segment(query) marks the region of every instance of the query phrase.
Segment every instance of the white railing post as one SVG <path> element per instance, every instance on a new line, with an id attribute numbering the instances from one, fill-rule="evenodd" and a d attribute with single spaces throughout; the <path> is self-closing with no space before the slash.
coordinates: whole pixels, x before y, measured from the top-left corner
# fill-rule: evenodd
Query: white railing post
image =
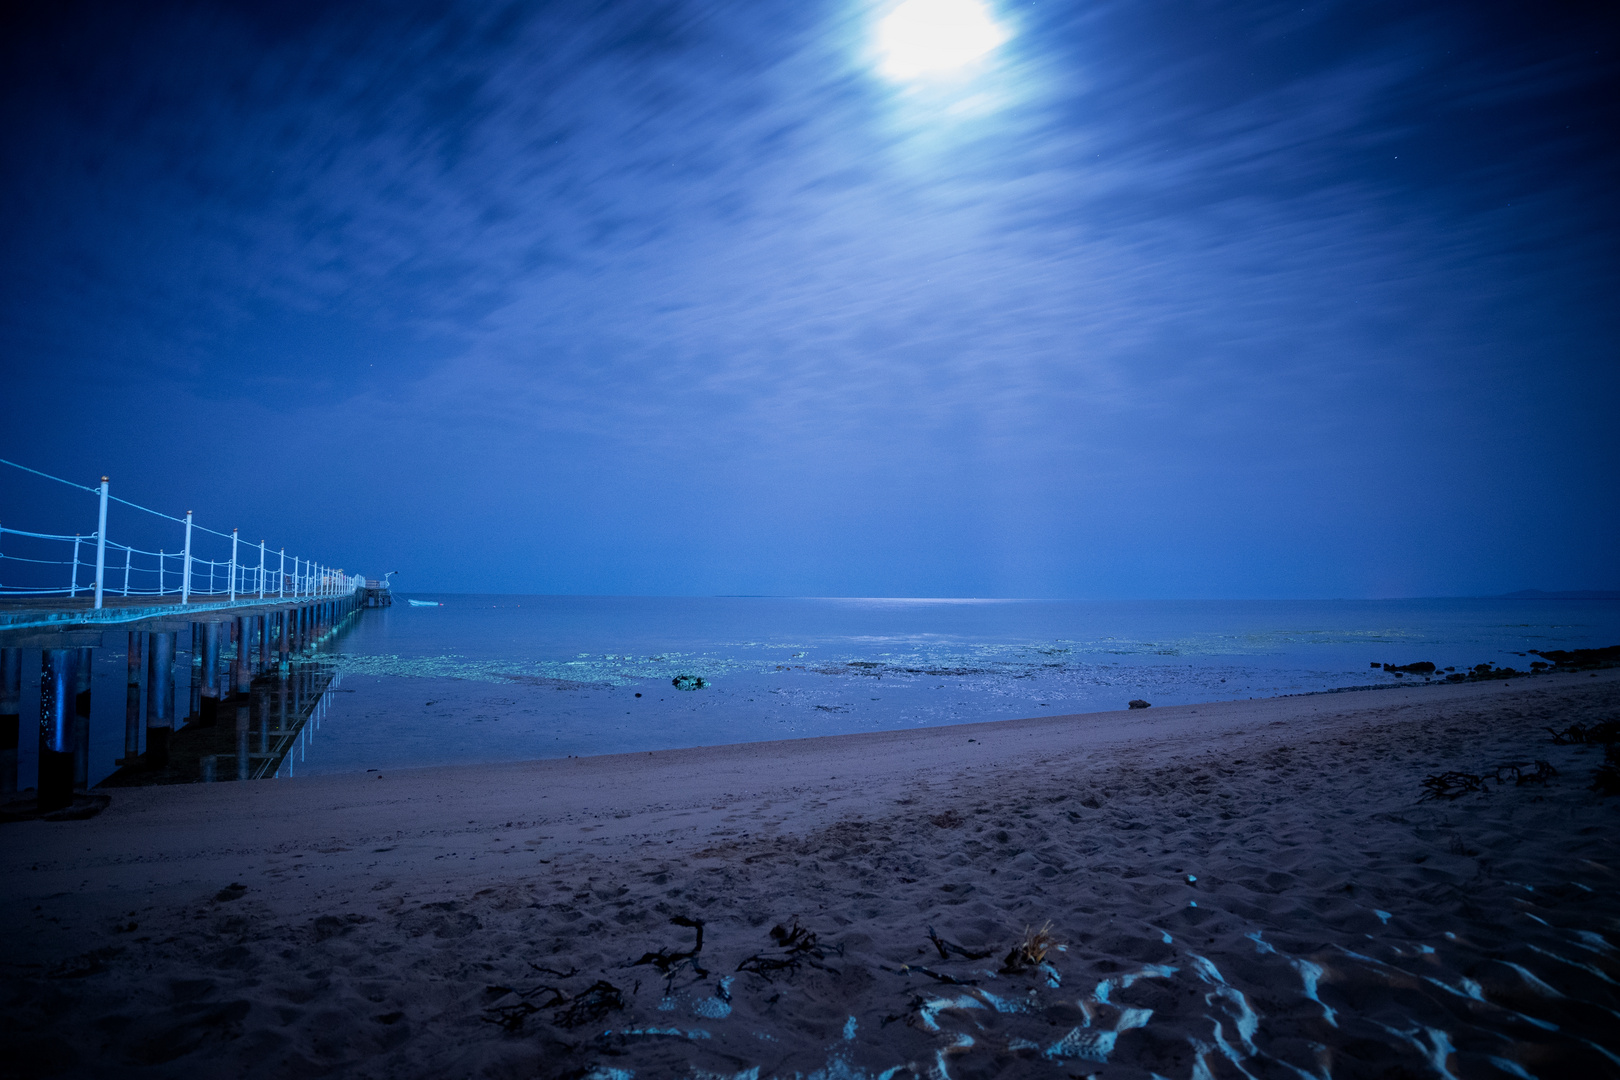
<path id="1" fill-rule="evenodd" d="M 185 524 L 185 538 L 183 559 L 181 592 L 182 604 L 188 604 L 191 583 L 192 569 L 191 543 L 193 518 L 192 510 L 187 510 Z M 160 586 L 160 596 L 162 595 Z"/>
<path id="2" fill-rule="evenodd" d="M 285 587 L 285 547 L 280 550 L 280 565 L 278 571 L 278 580 L 277 595 L 278 599 L 283 596 Z"/>
<path id="3" fill-rule="evenodd" d="M 158 570 L 158 580 L 159 588 L 158 593 L 160 597 L 163 595 L 164 581 L 163 582 L 165 559 L 164 549 L 160 548 Z"/>
<path id="4" fill-rule="evenodd" d="M 132 547 L 126 547 L 126 563 L 123 588 L 123 595 L 127 597 L 129 592 L 129 583 L 132 553 Z"/>
<path id="5" fill-rule="evenodd" d="M 99 511 L 97 537 L 96 575 L 95 584 L 95 609 L 102 609 L 103 602 L 106 535 L 109 486 L 108 477 L 102 476 L 99 490 Z"/>
<path id="6" fill-rule="evenodd" d="M 260 560 L 258 578 L 258 598 L 263 600 L 265 592 L 265 542 L 261 539 L 260 550 Z"/>
<path id="7" fill-rule="evenodd" d="M 79 563 L 80 536 L 77 533 L 75 536 L 72 559 L 72 577 L 70 589 L 70 597 L 76 598 L 77 592 L 77 570 Z"/>
<path id="8" fill-rule="evenodd" d="M 229 595 L 229 600 L 234 603 L 236 596 L 236 578 L 237 562 L 238 530 L 233 527 L 232 538 L 232 550 L 230 564 Z"/>

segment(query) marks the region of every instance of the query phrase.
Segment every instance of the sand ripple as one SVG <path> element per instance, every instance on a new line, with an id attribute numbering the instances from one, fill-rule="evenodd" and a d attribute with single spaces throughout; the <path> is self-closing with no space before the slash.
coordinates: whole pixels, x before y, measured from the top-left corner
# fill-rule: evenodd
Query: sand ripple
<path id="1" fill-rule="evenodd" d="M 721 799 L 711 806 L 635 809 L 637 792 L 603 793 L 611 813 L 560 815 L 454 832 L 401 829 L 275 855 L 241 892 L 213 882 L 135 913 L 62 900 L 51 914 L 82 928 L 69 938 L 17 903 L 4 910 L 28 951 L 9 967 L 5 1051 L 24 1075 L 322 1075 L 875 1080 L 894 1077 L 1329 1078 L 1620 1076 L 1620 931 L 1614 801 L 1586 789 L 1594 750 L 1550 744 L 1543 727 L 1612 712 L 1620 691 L 1599 688 L 1448 709 L 1411 707 L 1260 729 L 1213 746 L 1197 742 L 912 778 L 883 788 L 880 810 L 802 828 L 822 789 Z M 1438 768 L 1486 768 L 1537 757 L 1553 761 L 1559 775 L 1546 785 L 1504 786 L 1454 802 L 1418 803 L 1421 776 Z M 1003 963 L 1025 929 L 1049 923 L 1058 942 L 1039 963 Z M 674 839 L 699 810 L 711 814 L 698 842 Z"/>

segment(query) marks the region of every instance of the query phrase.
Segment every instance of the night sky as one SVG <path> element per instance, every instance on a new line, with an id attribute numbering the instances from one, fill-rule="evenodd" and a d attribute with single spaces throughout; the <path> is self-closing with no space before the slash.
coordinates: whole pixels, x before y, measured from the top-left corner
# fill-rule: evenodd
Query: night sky
<path id="1" fill-rule="evenodd" d="M 1518 589 L 1620 588 L 1620 69 L 1615 5 L 1383 2 L 1275 4 L 1243 0 L 987 3 L 1003 42 L 960 67 L 916 74 L 883 45 L 892 4 L 836 0 L 662 3 L 614 4 L 8 4 L 0 39 L 0 455 L 87 483 L 110 473 L 116 494 L 373 575 L 399 568 L 401 589 L 559 593 L 1094 597 L 1362 597 L 1490 594 Z M 0 476 L 0 524 L 69 532 L 94 529 L 92 499 Z M 178 547 L 178 535 L 115 513 L 110 533 Z"/>

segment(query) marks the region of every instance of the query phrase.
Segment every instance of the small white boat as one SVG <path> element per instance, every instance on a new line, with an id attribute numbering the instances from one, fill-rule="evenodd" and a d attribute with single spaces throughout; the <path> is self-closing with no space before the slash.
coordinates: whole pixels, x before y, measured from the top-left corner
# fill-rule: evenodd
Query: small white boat
<path id="1" fill-rule="evenodd" d="M 442 603 L 412 599 L 408 599 L 408 603 L 412 606 L 421 607 L 434 607 L 443 606 Z"/>

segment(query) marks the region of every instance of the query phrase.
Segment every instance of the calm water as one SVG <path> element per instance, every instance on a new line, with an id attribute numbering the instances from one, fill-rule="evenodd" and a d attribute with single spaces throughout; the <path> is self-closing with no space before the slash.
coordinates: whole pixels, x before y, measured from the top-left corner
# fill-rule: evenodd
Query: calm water
<path id="1" fill-rule="evenodd" d="M 1460 668 L 1488 661 L 1525 669 L 1528 650 L 1620 644 L 1620 602 L 1612 600 L 1524 600 L 1104 602 L 534 597 L 416 594 L 444 605 L 365 611 L 324 647 L 337 676 L 279 769 L 280 776 L 659 749 L 1115 709 L 1138 697 L 1159 705 L 1289 694 L 1395 682 L 1369 664 L 1428 661 Z M 123 751 L 125 662 L 121 648 L 96 649 L 90 741 L 92 781 L 110 775 Z M 34 741 L 25 733 L 19 761 L 22 787 L 34 782 Z M 25 678 L 24 716 L 37 715 L 38 683 Z M 702 689 L 677 690 L 671 681 L 681 675 L 705 680 Z M 38 653 L 27 651 L 24 669 L 37 670 Z"/>
<path id="2" fill-rule="evenodd" d="M 416 596 L 445 606 L 368 612 L 335 646 L 344 682 L 305 760 L 289 763 L 294 774 L 657 749 L 1115 709 L 1138 697 L 1159 705 L 1267 696 L 1395 682 L 1369 664 L 1426 661 L 1460 667 L 1488 661 L 1525 669 L 1527 650 L 1600 646 L 1620 642 L 1620 603 L 1606 600 L 1442 600 L 1363 602 L 1114 602 Z M 683 692 L 670 684 L 679 675 L 701 677 L 707 686 Z"/>

